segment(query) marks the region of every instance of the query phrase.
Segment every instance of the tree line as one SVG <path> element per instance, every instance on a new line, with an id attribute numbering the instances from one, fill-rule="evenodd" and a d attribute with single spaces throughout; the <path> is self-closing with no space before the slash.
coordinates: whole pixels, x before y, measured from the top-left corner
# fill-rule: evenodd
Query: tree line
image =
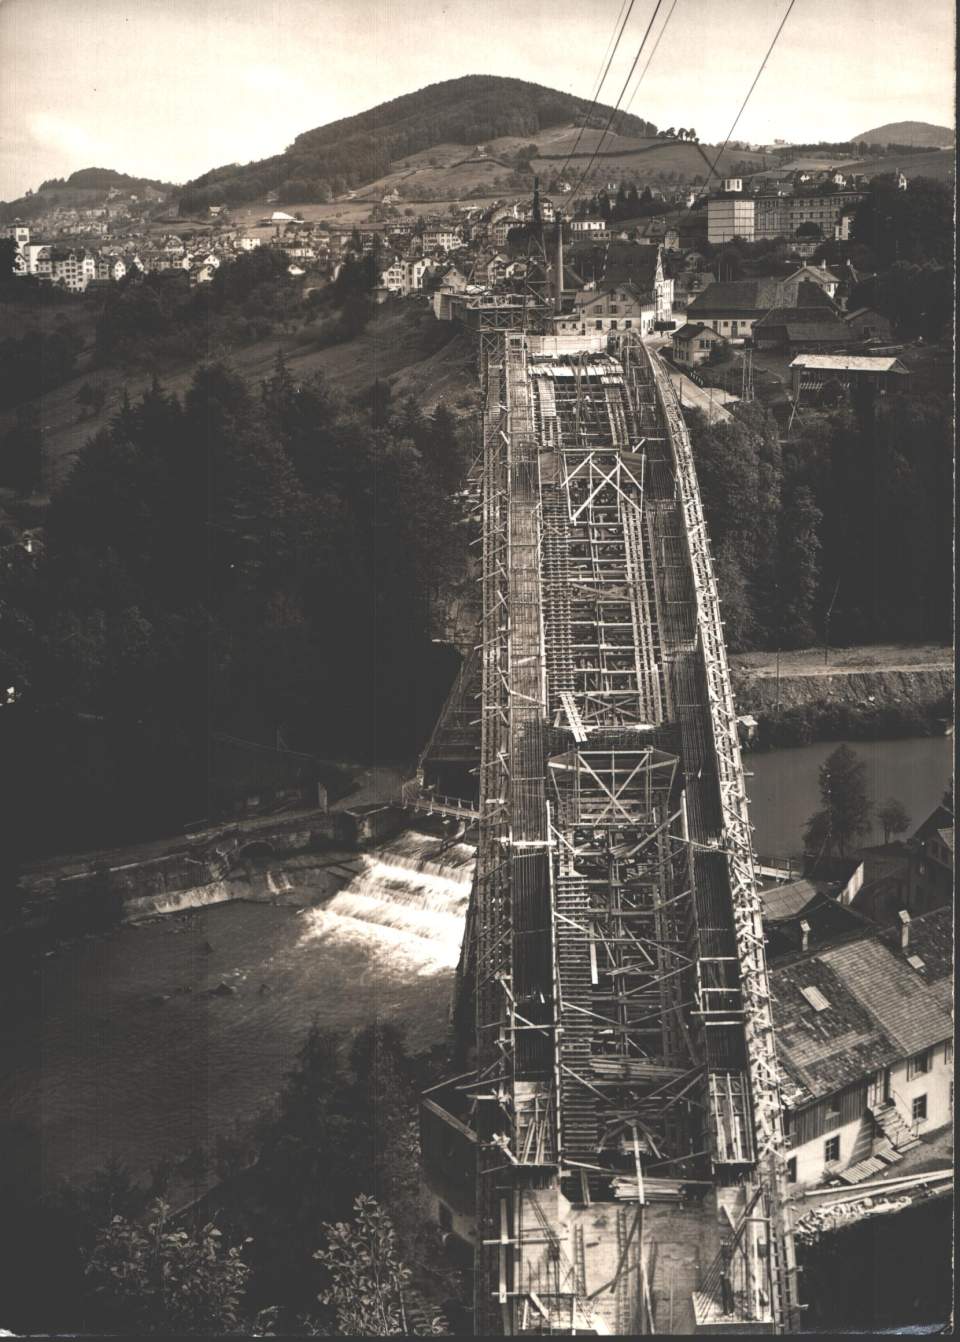
<path id="1" fill-rule="evenodd" d="M 867 395 L 853 406 L 802 421 L 792 441 L 781 445 L 774 418 L 754 405 L 738 406 L 734 422 L 709 424 L 697 411 L 687 411 L 723 603 L 726 634 L 731 650 L 810 647 L 826 637 L 827 609 L 832 607 L 829 634 L 834 643 L 950 641 L 952 605 L 952 491 L 951 408 L 946 396 L 902 394 L 880 400 Z"/>
<path id="2" fill-rule="evenodd" d="M 182 400 L 157 383 L 136 402 L 125 400 L 107 427 L 91 438 L 49 509 L 42 562 L 7 543 L 0 578 L 3 684 L 18 687 L 18 700 L 1 715 L 0 750 L 5 815 L 23 853 L 121 842 L 175 830 L 204 815 L 211 786 L 208 743 L 211 731 L 271 744 L 280 726 L 290 748 L 325 758 L 404 757 L 424 737 L 448 668 L 430 641 L 430 604 L 446 575 L 462 560 L 465 533 L 450 494 L 458 487 L 468 452 L 464 428 L 443 405 L 426 416 L 411 398 L 395 403 L 388 386 L 378 382 L 357 403 L 346 402 L 318 375 L 299 383 L 279 357 L 274 373 L 253 393 L 221 363 L 203 365 Z"/>

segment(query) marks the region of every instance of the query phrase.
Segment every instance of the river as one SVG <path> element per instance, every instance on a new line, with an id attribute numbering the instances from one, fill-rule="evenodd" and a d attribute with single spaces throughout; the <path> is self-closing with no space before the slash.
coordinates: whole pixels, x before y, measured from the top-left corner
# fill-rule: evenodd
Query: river
<path id="1" fill-rule="evenodd" d="M 0 1119 L 39 1129 L 42 1142 L 42 1185 L 48 1188 L 64 1176 L 82 1182 L 113 1158 L 142 1178 L 162 1156 L 177 1162 L 198 1145 L 211 1152 L 217 1136 L 248 1125 L 273 1102 L 311 1020 L 344 1031 L 378 1017 L 404 1024 L 411 1050 L 423 1049 L 445 1037 L 475 850 L 457 843 L 438 856 L 439 838 L 410 831 L 364 861 L 359 874 L 325 906 L 302 909 L 255 903 L 219 904 L 86 938 L 44 959 L 28 985 L 19 984 L 17 1010 L 0 1013 L 0 1052 L 9 1061 L 0 1080 Z"/>
<path id="2" fill-rule="evenodd" d="M 12 1001 L 0 1002 L 0 1049 L 11 1061 L 0 1083 L 0 1118 L 37 1129 L 42 1143 L 42 1185 L 49 1187 L 65 1176 L 82 1182 L 113 1157 L 143 1179 L 162 1156 L 177 1161 L 198 1145 L 212 1151 L 218 1135 L 248 1126 L 271 1103 L 312 1019 L 327 1027 L 348 1030 L 377 1016 L 404 1024 L 411 1049 L 424 1048 L 444 1038 L 474 859 L 473 848 L 459 843 L 441 853 L 437 837 L 409 831 L 365 859 L 359 875 L 326 905 L 303 910 L 252 903 L 221 904 L 86 938 L 45 959 Z M 817 806 L 817 768 L 833 746 L 822 744 L 746 757 L 757 851 L 769 857 L 795 849 L 803 821 Z M 917 824 L 939 799 L 949 775 L 952 740 L 929 738 L 855 746 L 866 759 L 875 797 L 899 796 Z"/>
<path id="3" fill-rule="evenodd" d="M 744 752 L 744 768 L 753 776 L 746 779 L 756 852 L 766 858 L 785 857 L 802 851 L 801 833 L 808 818 L 821 807 L 818 782 L 818 769 L 839 742 L 824 742 L 767 752 Z M 952 773 L 954 737 L 935 736 L 886 741 L 852 742 L 848 744 L 866 762 L 868 788 L 875 805 L 893 796 L 901 801 L 912 819 L 911 829 L 921 823 L 939 802 Z M 875 825 L 865 842 L 882 842 L 882 831 Z"/>

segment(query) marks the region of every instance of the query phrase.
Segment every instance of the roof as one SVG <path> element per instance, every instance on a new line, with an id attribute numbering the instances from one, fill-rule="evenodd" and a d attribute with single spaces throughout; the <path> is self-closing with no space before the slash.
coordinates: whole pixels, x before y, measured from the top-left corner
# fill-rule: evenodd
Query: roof
<path id="1" fill-rule="evenodd" d="M 717 311 L 756 312 L 777 306 L 782 300 L 783 287 L 781 281 L 774 277 L 764 277 L 757 279 L 713 282 L 690 303 L 687 310 L 688 314 L 707 313 Z"/>
<path id="2" fill-rule="evenodd" d="M 788 1104 L 803 1104 L 841 1090 L 896 1060 L 897 1048 L 868 1009 L 864 1007 L 827 957 L 835 952 L 824 951 L 789 964 L 769 968 L 779 1063 L 783 1074 L 783 1095 Z M 803 990 L 815 987 L 830 1005 L 820 1011 L 811 1005 Z M 859 950 L 863 941 L 853 943 Z"/>
<path id="3" fill-rule="evenodd" d="M 868 306 L 862 306 L 855 309 L 849 310 L 842 314 L 844 320 L 848 322 L 867 316 L 880 317 L 885 321 L 889 320 L 874 307 Z"/>
<path id="4" fill-rule="evenodd" d="M 953 958 L 952 907 L 946 905 L 929 913 L 912 919 L 910 924 L 908 953 L 921 955 L 926 967 L 926 983 L 952 986 Z M 900 944 L 900 930 L 899 926 L 885 929 L 880 933 L 880 941 L 898 953 Z"/>
<path id="5" fill-rule="evenodd" d="M 911 922 L 907 954 L 900 949 L 899 928 L 858 938 L 770 969 L 770 980 L 785 1101 L 796 1107 L 860 1082 L 879 1069 L 952 1037 L 952 908 L 946 906 Z M 803 990 L 815 988 L 830 1005 L 816 1010 Z M 922 969 L 908 962 L 907 956 L 920 958 Z"/>
<path id="6" fill-rule="evenodd" d="M 672 339 L 691 339 L 709 330 L 712 334 L 716 334 L 713 328 L 701 323 L 690 323 L 688 322 L 672 333 Z"/>
<path id="7" fill-rule="evenodd" d="M 776 886 L 761 891 L 764 919 L 774 921 L 793 918 L 803 911 L 818 894 L 817 888 L 812 882 L 802 879 L 784 885 Z"/>
<path id="8" fill-rule="evenodd" d="M 790 366 L 813 370 L 838 371 L 893 372 L 906 375 L 910 371 L 895 357 L 805 354 L 796 356 Z"/>
<path id="9" fill-rule="evenodd" d="M 790 278 L 797 278 L 806 274 L 814 277 L 814 283 L 824 281 L 828 282 L 839 283 L 839 277 L 823 265 L 817 266 L 805 264 L 791 272 Z"/>
<path id="10" fill-rule="evenodd" d="M 786 335 L 788 343 L 843 341 L 849 337 L 842 323 L 831 321 L 814 322 L 792 318 L 782 322 L 771 322 L 766 330 L 778 330 L 782 328 Z"/>

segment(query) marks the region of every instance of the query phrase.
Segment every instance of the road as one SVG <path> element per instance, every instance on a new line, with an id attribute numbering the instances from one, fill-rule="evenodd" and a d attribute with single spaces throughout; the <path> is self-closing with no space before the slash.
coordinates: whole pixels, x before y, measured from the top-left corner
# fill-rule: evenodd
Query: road
<path id="1" fill-rule="evenodd" d="M 664 359 L 663 364 L 680 399 L 682 405 L 692 406 L 703 413 L 709 423 L 730 422 L 733 417 L 725 407 L 726 403 L 739 399 L 725 390 L 718 388 L 702 388 Z M 645 342 L 660 350 L 670 344 L 669 336 Z"/>
<path id="2" fill-rule="evenodd" d="M 784 678 L 836 676 L 846 674 L 870 674 L 880 672 L 906 672 L 941 671 L 954 665 L 953 649 L 947 646 L 926 644 L 913 646 L 877 645 L 831 649 L 825 662 L 822 648 L 783 652 L 779 658 L 779 675 Z M 752 678 L 776 677 L 778 671 L 776 654 L 767 652 L 738 653 L 731 658 L 731 670 L 748 674 Z"/>

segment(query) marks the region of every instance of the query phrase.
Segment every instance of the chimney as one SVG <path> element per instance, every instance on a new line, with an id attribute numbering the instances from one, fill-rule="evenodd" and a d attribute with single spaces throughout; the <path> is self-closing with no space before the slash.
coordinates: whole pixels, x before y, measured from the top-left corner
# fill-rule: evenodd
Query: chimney
<path id="1" fill-rule="evenodd" d="M 555 238 L 556 248 L 554 267 L 555 275 L 554 310 L 558 315 L 562 310 L 564 273 L 563 234 L 563 227 L 561 211 L 557 211 L 555 228 L 556 232 Z"/>
<path id="2" fill-rule="evenodd" d="M 805 919 L 800 922 L 801 939 L 802 937 L 801 948 L 803 953 L 807 952 L 809 948 L 809 940 L 811 929 L 810 924 Z"/>
<path id="3" fill-rule="evenodd" d="M 907 952 L 909 948 L 911 916 L 907 910 L 900 910 L 898 916 L 901 924 L 900 935 L 900 944 L 902 952 Z"/>

